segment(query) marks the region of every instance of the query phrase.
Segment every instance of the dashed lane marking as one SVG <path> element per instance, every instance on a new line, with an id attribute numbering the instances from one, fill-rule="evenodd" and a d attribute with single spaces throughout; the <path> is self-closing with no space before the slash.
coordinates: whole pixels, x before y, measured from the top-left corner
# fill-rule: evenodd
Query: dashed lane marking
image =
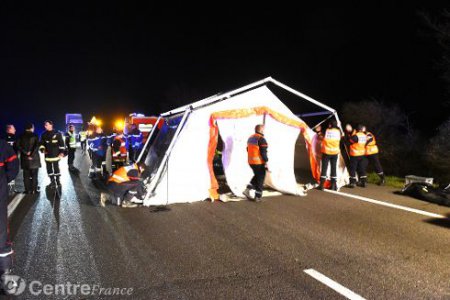
<path id="1" fill-rule="evenodd" d="M 305 269 L 304 272 L 320 282 L 325 285 L 342 295 L 349 299 L 354 300 L 365 300 L 365 298 L 364 298 L 350 290 L 333 280 L 313 269 Z"/>

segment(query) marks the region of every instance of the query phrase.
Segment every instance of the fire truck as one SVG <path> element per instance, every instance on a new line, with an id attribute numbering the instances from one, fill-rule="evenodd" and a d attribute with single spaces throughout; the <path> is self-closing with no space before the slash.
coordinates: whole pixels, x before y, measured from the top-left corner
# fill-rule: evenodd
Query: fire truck
<path id="1" fill-rule="evenodd" d="M 145 143 L 149 135 L 156 123 L 159 117 L 155 116 L 145 116 L 144 114 L 132 113 L 127 117 L 125 118 L 124 125 L 124 130 L 126 131 L 130 131 L 131 125 L 133 124 L 137 125 L 137 128 L 142 132 L 143 136 L 143 142 Z M 159 130 L 162 126 L 164 121 L 162 119 L 157 124 Z"/>

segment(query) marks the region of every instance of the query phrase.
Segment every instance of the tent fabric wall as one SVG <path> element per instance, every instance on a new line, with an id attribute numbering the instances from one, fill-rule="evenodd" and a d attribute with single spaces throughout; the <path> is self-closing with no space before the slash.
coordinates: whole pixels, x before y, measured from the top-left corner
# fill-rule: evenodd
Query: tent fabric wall
<path id="1" fill-rule="evenodd" d="M 227 181 L 235 194 L 240 195 L 245 186 L 249 182 L 252 174 L 246 160 L 246 142 L 248 138 L 254 131 L 254 126 L 263 122 L 264 117 L 267 125 L 266 129 L 269 146 L 269 167 L 272 161 L 276 162 L 279 157 L 286 157 L 281 163 L 286 166 L 283 173 L 282 168 L 277 169 L 276 164 L 271 165 L 273 174 L 269 175 L 266 182 L 273 187 L 281 191 L 295 194 L 294 184 L 295 180 L 293 165 L 295 142 L 299 133 L 302 133 L 308 145 L 308 150 L 311 155 L 313 133 L 302 120 L 297 117 L 265 86 L 261 86 L 224 100 L 199 107 L 194 103 L 186 109 L 192 109 L 185 121 L 166 162 L 161 173 L 158 183 L 144 201 L 145 206 L 200 201 L 209 198 L 218 199 L 217 182 L 212 169 L 212 162 L 219 132 L 225 144 L 224 163 Z M 240 114 L 250 113 L 246 117 L 238 118 L 219 118 L 221 112 L 232 112 Z M 317 156 L 310 155 L 310 163 L 314 165 L 313 172 L 317 173 Z M 283 137 L 285 141 L 276 140 Z M 319 173 L 313 176 L 318 179 Z"/>

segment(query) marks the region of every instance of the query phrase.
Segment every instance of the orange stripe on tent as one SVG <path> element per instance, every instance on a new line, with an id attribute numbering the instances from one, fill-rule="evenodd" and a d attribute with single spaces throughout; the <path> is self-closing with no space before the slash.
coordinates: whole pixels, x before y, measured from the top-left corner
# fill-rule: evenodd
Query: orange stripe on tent
<path id="1" fill-rule="evenodd" d="M 317 181 L 320 179 L 320 166 L 318 162 L 320 151 L 318 153 L 312 148 L 313 142 L 313 138 L 308 131 L 308 127 L 305 122 L 293 119 L 277 112 L 267 107 L 264 106 L 260 107 L 222 111 L 211 114 L 210 119 L 210 139 L 208 147 L 208 164 L 211 181 L 210 195 L 211 199 L 219 199 L 218 188 L 218 183 L 213 170 L 213 161 L 218 141 L 218 130 L 217 119 L 236 119 L 267 114 L 277 121 L 286 125 L 298 128 L 305 139 L 307 146 L 309 155 L 312 174 Z"/>

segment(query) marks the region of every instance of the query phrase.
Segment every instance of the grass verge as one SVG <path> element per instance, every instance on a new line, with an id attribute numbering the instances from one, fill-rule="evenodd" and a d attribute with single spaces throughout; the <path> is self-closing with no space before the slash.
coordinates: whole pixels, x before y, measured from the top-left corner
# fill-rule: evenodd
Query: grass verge
<path id="1" fill-rule="evenodd" d="M 386 175 L 385 180 L 386 181 L 385 186 L 387 186 L 401 189 L 404 187 L 405 179 L 400 177 L 392 176 L 387 176 Z M 368 182 L 373 184 L 377 184 L 380 180 L 378 175 L 375 173 L 369 173 L 368 176 Z"/>

